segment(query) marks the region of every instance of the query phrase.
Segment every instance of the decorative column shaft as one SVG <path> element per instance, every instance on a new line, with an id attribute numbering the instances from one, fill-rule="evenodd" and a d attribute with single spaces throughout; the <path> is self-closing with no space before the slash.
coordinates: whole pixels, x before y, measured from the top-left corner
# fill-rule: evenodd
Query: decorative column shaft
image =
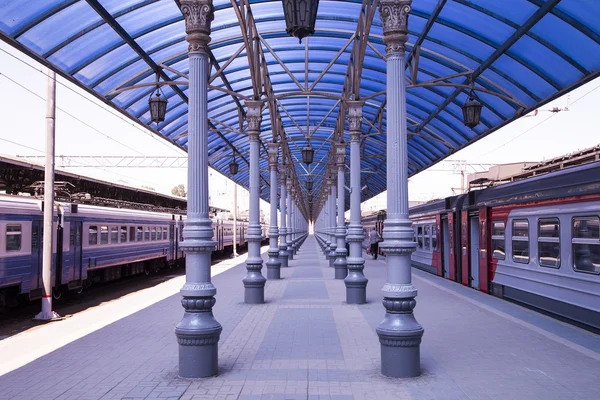
<path id="1" fill-rule="evenodd" d="M 288 193 L 287 200 L 287 216 L 286 214 L 287 224 L 286 234 L 287 246 L 288 260 L 293 260 L 293 255 L 294 257 L 293 251 L 292 244 L 293 246 L 292 239 L 293 230 L 292 221 L 292 211 L 293 213 L 292 206 L 293 203 L 292 198 L 293 194 L 291 178 L 287 180 L 287 195 Z"/>
<path id="2" fill-rule="evenodd" d="M 214 13 L 211 0 L 181 0 L 181 10 L 185 18 L 189 57 L 188 150 L 188 180 L 187 219 L 183 232 L 184 239 L 180 246 L 186 253 L 186 282 L 180 291 L 183 297 L 182 302 L 185 311 L 182 321 L 176 326 L 175 331 L 179 346 L 179 376 L 187 378 L 198 378 L 216 375 L 218 370 L 218 343 L 222 327 L 213 316 L 212 309 L 215 303 L 216 289 L 211 281 L 211 253 L 217 244 L 213 240 L 212 222 L 209 217 L 208 190 L 208 133 L 207 96 L 208 84 L 207 79 L 210 70 L 207 49 L 210 38 L 210 26 Z"/>
<path id="3" fill-rule="evenodd" d="M 360 139 L 362 123 L 362 113 L 363 101 L 347 101 L 349 111 L 348 120 L 351 140 L 350 147 L 350 199 L 351 203 L 350 208 L 351 213 L 347 239 L 350 245 L 350 255 L 347 259 L 348 275 L 345 279 L 347 304 L 362 304 L 366 303 L 366 288 L 368 280 L 363 273 L 364 265 L 365 261 L 362 257 L 362 245 L 364 238 L 363 228 L 361 223 L 360 196 L 361 191 L 360 182 Z"/>
<path id="4" fill-rule="evenodd" d="M 280 175 L 280 188 L 281 192 L 280 199 L 280 225 L 281 225 L 279 241 L 279 257 L 281 264 L 281 268 L 288 268 L 288 263 L 287 240 L 286 238 L 287 226 L 286 216 L 287 212 L 287 190 L 286 186 L 287 174 L 287 166 L 283 163 L 282 163 Z"/>
<path id="5" fill-rule="evenodd" d="M 278 236 L 279 235 L 277 223 L 277 174 L 279 143 L 268 143 L 268 151 L 270 174 L 270 217 L 269 240 L 269 259 L 266 264 L 267 266 L 267 279 L 280 279 L 280 272 L 281 262 L 279 259 Z"/>
<path id="6" fill-rule="evenodd" d="M 411 9 L 411 0 L 381 0 L 380 13 L 384 31 L 384 41 L 386 45 L 387 85 L 387 216 L 384 224 L 382 250 L 386 253 L 387 265 L 387 282 L 383 288 L 383 304 L 386 310 L 385 318 L 377 328 L 381 346 L 382 374 L 392 377 L 408 377 L 420 375 L 420 344 L 424 330 L 416 320 L 413 313 L 417 291 L 411 282 L 411 254 L 417 245 L 413 241 L 412 221 L 408 218 L 408 168 L 405 71 L 405 44 L 407 40 L 408 24 L 408 16 Z"/>
<path id="7" fill-rule="evenodd" d="M 347 264 L 346 238 L 345 213 L 345 180 L 344 175 L 345 161 L 346 145 L 344 142 L 336 144 L 336 156 L 337 178 L 338 195 L 337 200 L 338 204 L 337 213 L 338 217 L 336 231 L 337 246 L 336 251 L 336 258 L 334 263 L 335 273 L 335 279 L 343 279 L 348 275 Z"/>
<path id="8" fill-rule="evenodd" d="M 327 185 L 325 189 L 327 195 L 323 209 L 324 219 L 324 227 L 325 243 L 324 254 L 328 260 L 331 243 L 330 228 L 330 224 L 331 218 L 330 220 L 331 206 L 330 208 L 331 200 L 331 195 L 329 187 L 331 183 L 329 177 L 326 179 Z"/>
<path id="9" fill-rule="evenodd" d="M 260 252 L 260 247 L 262 240 L 262 229 L 260 223 L 260 211 L 259 200 L 260 196 L 259 177 L 260 170 L 259 159 L 260 129 L 260 125 L 262 117 L 262 101 L 249 100 L 244 103 L 247 107 L 246 117 L 250 147 L 250 162 L 249 185 L 250 198 L 249 217 L 247 240 L 248 240 L 248 257 L 246 262 L 247 274 L 244 278 L 243 282 L 245 289 L 245 302 L 249 304 L 259 304 L 264 303 L 264 288 L 266 280 L 261 273 L 263 261 Z"/>
<path id="10" fill-rule="evenodd" d="M 330 232 L 329 230 L 331 241 L 328 258 L 329 260 L 329 266 L 333 268 L 336 255 L 337 241 L 335 233 L 336 233 L 336 204 L 337 196 L 335 178 L 334 180 L 333 172 L 331 172 L 331 191 L 330 196 L 331 200 L 330 207 Z"/>

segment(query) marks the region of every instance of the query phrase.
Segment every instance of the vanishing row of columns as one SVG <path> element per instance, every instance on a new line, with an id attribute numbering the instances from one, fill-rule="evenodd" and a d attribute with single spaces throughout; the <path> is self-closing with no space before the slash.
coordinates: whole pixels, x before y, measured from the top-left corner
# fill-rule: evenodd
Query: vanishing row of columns
<path id="1" fill-rule="evenodd" d="M 207 47 L 210 40 L 210 26 L 215 14 L 211 0 L 181 0 L 181 9 L 185 19 L 189 59 L 188 166 L 188 209 L 181 247 L 186 253 L 186 282 L 181 290 L 184 317 L 175 329 L 179 347 L 179 373 L 181 377 L 196 378 L 216 375 L 218 370 L 218 343 L 222 328 L 212 314 L 216 291 L 211 281 L 211 254 L 216 244 L 212 239 L 212 224 L 208 212 L 208 125 L 207 101 L 209 62 Z M 384 227 L 382 249 L 386 252 L 388 279 L 382 290 L 386 312 L 384 319 L 377 329 L 381 346 L 382 374 L 389 376 L 414 376 L 420 373 L 420 345 L 423 329 L 416 321 L 412 312 L 417 292 L 411 283 L 410 256 L 415 247 L 411 222 L 408 218 L 407 167 L 406 97 L 404 76 L 408 18 L 411 0 L 381 0 L 380 11 L 386 47 L 387 83 L 387 166 L 388 212 Z M 317 237 L 338 279 L 344 279 L 348 304 L 362 304 L 366 302 L 367 280 L 363 272 L 365 262 L 362 256 L 363 231 L 360 213 L 360 148 L 363 101 L 348 101 L 350 136 L 350 221 L 347 232 L 344 219 L 345 191 L 344 179 L 345 143 L 336 144 L 336 173 L 328 177 L 328 199 L 316 221 Z M 294 188 L 287 176 L 286 165 L 278 165 L 278 143 L 268 145 L 271 193 L 271 207 L 269 257 L 267 264 L 267 279 L 280 279 L 280 269 L 288 266 L 299 246 L 305 238 L 308 226 L 295 202 Z M 263 261 L 260 254 L 261 232 L 259 218 L 259 149 L 262 100 L 246 100 L 246 116 L 250 146 L 250 217 L 247 237 L 248 243 L 247 275 L 243 280 L 246 303 L 257 304 L 264 302 L 265 277 L 261 273 Z M 277 227 L 277 167 L 280 167 L 280 228 Z M 346 240 L 350 251 L 346 254 Z"/>

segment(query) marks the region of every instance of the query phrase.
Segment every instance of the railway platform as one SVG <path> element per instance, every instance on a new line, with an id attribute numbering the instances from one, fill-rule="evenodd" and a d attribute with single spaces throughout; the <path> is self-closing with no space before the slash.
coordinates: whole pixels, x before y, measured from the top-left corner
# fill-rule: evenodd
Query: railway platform
<path id="1" fill-rule="evenodd" d="M 421 349 L 421 377 L 405 379 L 386 378 L 380 374 L 380 348 L 375 328 L 384 315 L 380 291 L 386 278 L 385 257 L 374 261 L 366 254 L 367 305 L 346 305 L 344 281 L 334 279 L 334 269 L 329 267 L 313 236 L 309 236 L 279 280 L 269 280 L 265 290 L 266 304 L 245 305 L 242 279 L 246 272 L 244 264 L 213 267 L 213 281 L 218 290 L 214 314 L 223 327 L 219 345 L 219 376 L 189 381 L 177 376 L 178 350 L 174 329 L 183 312 L 178 291 L 183 281 L 181 277 L 144 291 L 143 298 L 128 296 L 104 306 L 90 318 L 87 311 L 68 320 L 43 326 L 0 341 L 0 399 L 287 399 L 356 399 L 598 399 L 600 391 L 600 337 L 591 333 L 529 310 L 418 270 L 413 270 L 413 282 L 419 291 L 415 316 L 425 329 Z"/>

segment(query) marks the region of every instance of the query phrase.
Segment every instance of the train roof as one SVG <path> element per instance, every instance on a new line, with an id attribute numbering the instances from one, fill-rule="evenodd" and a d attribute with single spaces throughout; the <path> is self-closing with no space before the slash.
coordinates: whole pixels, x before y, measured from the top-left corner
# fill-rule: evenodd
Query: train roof
<path id="1" fill-rule="evenodd" d="M 600 160 L 592 163 L 572 167 L 506 184 L 470 192 L 468 201 L 469 205 L 480 207 L 487 207 L 535 201 L 540 201 L 561 198 L 596 194 L 600 194 Z"/>

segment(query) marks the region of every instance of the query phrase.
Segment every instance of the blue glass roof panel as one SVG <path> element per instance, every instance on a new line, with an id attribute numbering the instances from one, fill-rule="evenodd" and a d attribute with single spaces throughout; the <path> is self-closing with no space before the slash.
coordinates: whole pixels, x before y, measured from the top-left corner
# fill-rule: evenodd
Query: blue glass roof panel
<path id="1" fill-rule="evenodd" d="M 550 4 L 531 0 L 455 0 L 443 2 L 436 0 L 413 1 L 407 47 L 411 60 L 406 76 L 412 83 L 407 92 L 407 108 L 409 128 L 409 171 L 413 174 L 556 97 L 600 75 L 600 2 L 589 0 L 561 0 L 545 14 L 538 13 L 539 4 Z M 157 65 L 163 63 L 184 74 L 188 72 L 184 21 L 175 1 L 127 0 L 77 0 L 33 2 L 24 0 L 0 2 L 0 38 L 49 64 L 64 76 L 131 115 L 134 120 L 149 123 L 148 98 L 154 89 L 150 86 L 138 86 L 114 96 L 104 97 L 119 87 L 154 83 Z M 315 34 L 300 43 L 286 35 L 281 1 L 252 0 L 251 7 L 256 29 L 269 46 L 261 44 L 260 56 L 265 58 L 274 102 L 288 138 L 293 160 L 301 160 L 299 149 L 307 143 L 304 134 L 308 122 L 318 163 L 312 166 L 319 190 L 325 170 L 341 107 L 338 101 L 343 90 L 348 90 L 346 76 L 352 53 L 361 61 L 360 96 L 365 99 L 363 133 L 379 133 L 364 140 L 362 168 L 377 172 L 362 178 L 369 181 L 369 197 L 385 190 L 385 133 L 387 120 L 385 109 L 386 69 L 380 17 L 376 10 L 364 55 L 355 52 L 356 41 L 347 41 L 357 31 L 362 2 L 324 0 L 320 2 Z M 208 95 L 209 122 L 216 127 L 208 133 L 212 166 L 226 175 L 232 144 L 244 155 L 249 150 L 247 137 L 239 134 L 239 106 L 254 94 L 246 49 L 237 52 L 244 44 L 240 22 L 230 0 L 217 0 L 209 48 L 220 66 L 211 66 L 211 74 L 221 67 L 223 73 L 213 79 Z M 151 129 L 184 149 L 187 143 L 187 85 L 161 87 L 169 103 L 166 121 Z M 483 107 L 480 125 L 471 130 L 462 123 L 462 108 L 473 80 Z M 263 140 L 271 138 L 271 120 L 266 108 L 263 114 Z M 245 185 L 249 170 L 244 160 L 235 181 Z M 306 172 L 305 166 L 296 161 L 295 172 L 302 187 Z M 160 79 L 185 80 L 174 71 L 162 70 Z M 301 92 L 306 84 L 314 90 L 308 106 L 306 96 L 290 95 Z M 428 21 L 441 4 L 442 8 L 436 21 Z M 267 178 L 266 159 L 262 157 L 263 178 Z M 268 196 L 267 181 L 261 183 L 263 196 Z M 539 14 L 531 27 L 524 29 L 530 19 Z M 340 57 L 328 66 L 340 50 L 347 45 Z M 419 44 L 420 57 L 415 56 L 414 42 Z M 285 64 L 295 79 L 280 65 L 277 57 Z M 494 54 L 501 45 L 505 47 L 504 54 Z M 412 67 L 416 70 L 416 79 L 413 83 Z"/>

